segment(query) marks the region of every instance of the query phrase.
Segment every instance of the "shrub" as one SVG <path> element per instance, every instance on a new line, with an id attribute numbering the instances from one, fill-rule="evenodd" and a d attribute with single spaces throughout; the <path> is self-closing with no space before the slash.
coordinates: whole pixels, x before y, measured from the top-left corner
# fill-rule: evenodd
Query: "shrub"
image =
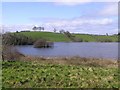
<path id="1" fill-rule="evenodd" d="M 19 52 L 18 51 L 15 47 L 6 45 L 5 44 L 2 48 L 2 60 L 6 60 L 11 61 L 19 60 L 21 58 L 19 57 L 25 56 Z"/>
<path id="2" fill-rule="evenodd" d="M 88 40 L 84 40 L 84 42 L 88 42 Z"/>
<path id="3" fill-rule="evenodd" d="M 48 47 L 46 48 L 51 47 L 53 46 L 53 42 L 47 41 L 44 39 L 40 39 L 38 40 L 34 43 L 34 47 L 37 48 L 45 48 Z"/>
<path id="4" fill-rule="evenodd" d="M 32 45 L 34 41 L 29 37 L 25 36 L 21 34 L 14 34 L 9 33 L 2 35 L 3 39 L 2 37 L 3 45 Z"/>
<path id="5" fill-rule="evenodd" d="M 83 42 L 83 39 L 75 37 L 74 40 L 74 42 Z"/>

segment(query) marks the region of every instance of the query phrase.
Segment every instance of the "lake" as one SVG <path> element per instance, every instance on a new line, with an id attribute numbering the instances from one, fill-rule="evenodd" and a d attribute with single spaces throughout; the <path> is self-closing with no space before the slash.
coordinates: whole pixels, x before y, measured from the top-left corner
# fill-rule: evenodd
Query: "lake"
<path id="1" fill-rule="evenodd" d="M 55 41 L 54 46 L 53 48 L 34 48 L 33 45 L 31 45 L 17 46 L 15 47 L 19 50 L 18 51 L 26 55 L 37 56 L 44 56 L 48 57 L 49 55 L 49 57 L 58 56 L 73 56 L 88 57 L 103 58 L 117 59 L 118 57 L 118 43 L 104 43 L 88 42 L 56 42 Z"/>

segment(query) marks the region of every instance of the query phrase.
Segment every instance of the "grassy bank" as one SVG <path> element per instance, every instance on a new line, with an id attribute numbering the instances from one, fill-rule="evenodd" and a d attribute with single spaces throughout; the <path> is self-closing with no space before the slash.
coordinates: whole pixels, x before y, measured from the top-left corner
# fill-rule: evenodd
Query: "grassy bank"
<path id="1" fill-rule="evenodd" d="M 118 40 L 118 36 L 116 35 L 107 36 L 105 35 L 96 35 L 82 34 L 75 34 L 75 36 L 80 38 L 84 40 L 82 41 L 95 42 L 117 42 Z"/>
<path id="2" fill-rule="evenodd" d="M 76 57 L 72 58 L 46 58 L 40 57 L 42 58 L 32 57 L 22 57 L 20 61 L 10 62 L 6 61 L 2 62 L 3 70 L 3 75 L 2 79 L 3 83 L 3 87 L 22 88 L 31 88 L 35 87 L 36 88 L 69 88 L 116 88 L 120 87 L 118 81 L 118 77 L 119 75 L 116 61 L 106 60 L 103 61 L 99 59 L 93 59 L 84 58 L 80 58 Z"/>
<path id="3" fill-rule="evenodd" d="M 38 40 L 36 39 L 42 38 L 55 42 L 67 42 L 72 41 L 70 39 L 63 34 L 58 33 L 46 32 L 21 32 L 17 34 L 23 34 L 27 36 L 29 36 L 33 39 Z M 109 36 L 103 35 L 97 35 L 83 34 L 72 34 L 73 36 L 77 38 L 82 39 L 83 42 L 117 42 L 118 40 L 118 36 L 116 35 Z"/>
<path id="4" fill-rule="evenodd" d="M 26 36 L 28 36 L 35 40 L 40 39 L 41 38 L 46 39 L 53 42 L 65 42 L 70 41 L 70 39 L 66 37 L 65 36 L 65 35 L 59 33 L 45 32 L 21 32 L 17 34 L 22 34 Z"/>

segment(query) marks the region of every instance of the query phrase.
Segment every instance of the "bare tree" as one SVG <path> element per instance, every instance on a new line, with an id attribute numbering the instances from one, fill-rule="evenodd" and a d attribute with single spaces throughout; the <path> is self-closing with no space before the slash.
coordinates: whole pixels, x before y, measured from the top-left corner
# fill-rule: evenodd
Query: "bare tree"
<path id="1" fill-rule="evenodd" d="M 42 28 L 43 32 L 45 30 L 43 26 Z"/>
<path id="2" fill-rule="evenodd" d="M 42 28 L 40 29 L 44 31 L 44 27 L 40 27 Z"/>
<path id="3" fill-rule="evenodd" d="M 57 28 L 54 28 L 54 32 L 55 34 L 57 30 L 55 29 Z"/>
<path id="4" fill-rule="evenodd" d="M 52 29 L 53 27 L 53 32 L 56 33 L 57 29 L 56 30 L 55 26 L 51 25 Z"/>
<path id="5" fill-rule="evenodd" d="M 106 36 L 108 36 L 108 33 L 106 33 Z"/>
<path id="6" fill-rule="evenodd" d="M 64 33 L 66 31 L 62 29 L 63 30 L 58 31 L 61 33 Z"/>

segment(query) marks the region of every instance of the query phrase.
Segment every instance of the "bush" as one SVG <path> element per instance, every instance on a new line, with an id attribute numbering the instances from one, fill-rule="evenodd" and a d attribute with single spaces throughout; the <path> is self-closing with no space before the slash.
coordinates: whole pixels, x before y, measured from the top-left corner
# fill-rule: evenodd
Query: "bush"
<path id="1" fill-rule="evenodd" d="M 4 45 L 2 49 L 2 60 L 6 60 L 11 61 L 19 60 L 21 58 L 19 57 L 25 56 L 19 52 L 18 52 L 16 48 L 12 46 Z"/>
<path id="2" fill-rule="evenodd" d="M 46 41 L 45 39 L 41 39 L 37 40 L 34 44 L 34 47 L 37 48 L 45 48 L 48 47 L 46 48 L 51 47 L 53 46 L 53 42 Z"/>
<path id="3" fill-rule="evenodd" d="M 32 45 L 34 41 L 29 37 L 25 36 L 21 34 L 16 34 L 9 33 L 2 35 L 3 39 L 2 37 L 3 45 Z"/>
<path id="4" fill-rule="evenodd" d="M 88 42 L 88 40 L 84 40 L 84 42 Z"/>
<path id="5" fill-rule="evenodd" d="M 83 42 L 83 39 L 75 37 L 74 40 L 74 42 Z"/>

